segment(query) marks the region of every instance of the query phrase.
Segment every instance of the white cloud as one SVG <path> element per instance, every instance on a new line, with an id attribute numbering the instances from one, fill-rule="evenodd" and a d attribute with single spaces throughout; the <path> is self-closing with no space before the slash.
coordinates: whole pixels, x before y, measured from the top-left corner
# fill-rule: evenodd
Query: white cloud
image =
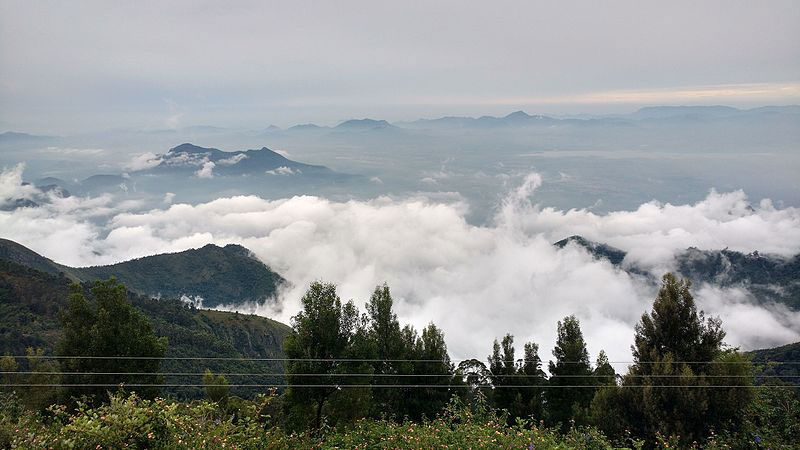
<path id="1" fill-rule="evenodd" d="M 486 357 L 493 338 L 511 331 L 520 343 L 530 339 L 540 343 L 545 358 L 554 344 L 556 321 L 574 312 L 580 319 L 593 355 L 604 348 L 613 360 L 629 360 L 634 324 L 650 306 L 655 295 L 654 288 L 573 246 L 560 250 L 551 245 L 554 240 L 577 233 L 627 249 L 636 261 L 667 267 L 674 250 L 691 246 L 775 252 L 781 242 L 780 253 L 799 252 L 800 211 L 794 208 L 776 209 L 766 202 L 749 209 L 743 193 L 713 194 L 693 205 L 672 206 L 648 203 L 635 210 L 598 215 L 584 210 L 559 211 L 530 203 L 530 197 L 542 180 L 534 174 L 507 196 L 491 226 L 473 226 L 465 221 L 466 207 L 461 201 L 436 200 L 422 195 L 404 199 L 381 197 L 368 201 L 336 202 L 309 195 L 271 201 L 253 196 L 237 196 L 194 205 L 180 204 L 144 212 L 117 211 L 107 199 L 60 199 L 42 207 L 0 213 L 2 234 L 60 262 L 75 265 L 104 264 L 157 253 L 179 251 L 211 243 L 244 245 L 293 283 L 282 294 L 280 308 L 261 307 L 258 312 L 286 322 L 298 310 L 300 297 L 311 281 L 321 279 L 337 283 L 342 297 L 363 304 L 376 284 L 387 281 L 393 292 L 401 318 L 420 327 L 432 321 L 443 326 L 453 357 Z M 800 339 L 800 321 L 795 313 L 776 307 L 757 307 L 748 302 L 747 292 L 701 287 L 695 292 L 701 306 L 723 318 L 731 343 L 749 348 L 786 343 Z"/>
<path id="2" fill-rule="evenodd" d="M 425 177 L 421 179 L 420 178 L 420 182 L 424 184 L 433 185 L 437 185 L 439 184 L 436 179 L 435 179 L 431 177 Z"/>
<path id="3" fill-rule="evenodd" d="M 158 166 L 162 161 L 163 155 L 158 155 L 152 152 L 147 152 L 133 157 L 130 162 L 129 162 L 124 166 L 125 170 L 132 171 L 137 171 L 146 170 Z"/>
<path id="4" fill-rule="evenodd" d="M 65 148 L 53 146 L 50 146 L 46 148 L 39 151 L 42 153 L 57 154 L 76 156 L 95 156 L 100 155 L 106 152 L 105 149 L 99 148 Z"/>
<path id="5" fill-rule="evenodd" d="M 171 192 L 167 192 L 164 196 L 163 201 L 164 204 L 170 204 L 172 203 L 174 199 L 176 194 L 175 194 Z"/>
<path id="6" fill-rule="evenodd" d="M 202 164 L 202 167 L 195 172 L 195 176 L 199 178 L 213 178 L 213 170 L 215 166 L 215 162 L 207 161 Z"/>
<path id="7" fill-rule="evenodd" d="M 197 153 L 179 152 L 181 153 L 174 154 L 170 153 L 162 156 L 163 162 L 168 165 L 173 166 L 201 166 L 210 161 L 207 153 Z"/>
<path id="8" fill-rule="evenodd" d="M 33 195 L 39 191 L 33 185 L 23 185 L 23 180 L 22 176 L 24 171 L 25 165 L 21 163 L 9 169 L 4 167 L 2 172 L 0 172 L 0 207 L 17 199 L 32 199 Z"/>
<path id="9" fill-rule="evenodd" d="M 766 348 L 782 342 L 787 343 L 800 341 L 800 312 L 788 310 L 785 306 L 773 304 L 760 306 L 755 305 L 751 295 L 745 290 L 741 288 L 728 288 L 724 289 L 705 284 L 695 288 L 697 298 L 700 307 L 720 317 L 729 336 L 727 340 L 731 345 L 752 348 Z"/>
<path id="10" fill-rule="evenodd" d="M 265 171 L 266 174 L 273 175 L 294 175 L 303 173 L 298 169 L 293 169 L 286 166 L 282 166 L 275 169 Z"/>
<path id="11" fill-rule="evenodd" d="M 218 160 L 216 163 L 219 165 L 234 165 L 247 158 L 248 156 L 244 153 L 239 153 L 235 155 L 228 158 Z"/>
<path id="12" fill-rule="evenodd" d="M 519 220 L 518 226 L 528 233 L 541 233 L 553 240 L 576 234 L 596 241 L 605 242 L 628 252 L 628 261 L 663 271 L 671 268 L 670 263 L 675 253 L 690 247 L 705 249 L 729 249 L 744 252 L 757 251 L 787 256 L 800 253 L 800 208 L 776 209 L 770 200 L 764 200 L 753 206 L 742 191 L 719 193 L 712 190 L 705 199 L 692 205 L 677 205 L 648 202 L 633 211 L 618 211 L 600 215 L 583 208 L 564 211 L 532 204 L 524 200 L 504 208 L 511 220 Z"/>

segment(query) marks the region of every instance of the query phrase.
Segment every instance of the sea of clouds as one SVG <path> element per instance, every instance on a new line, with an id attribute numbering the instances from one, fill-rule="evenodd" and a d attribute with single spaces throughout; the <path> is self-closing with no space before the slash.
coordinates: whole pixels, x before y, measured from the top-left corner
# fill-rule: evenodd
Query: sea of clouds
<path id="1" fill-rule="evenodd" d="M 0 237 L 12 239 L 60 263 L 78 266 L 106 264 L 158 253 L 180 251 L 209 244 L 241 243 L 290 282 L 277 304 L 252 308 L 254 312 L 288 323 L 309 283 L 317 279 L 337 283 L 341 297 L 363 305 L 376 285 L 386 282 L 391 288 L 401 320 L 421 327 L 432 321 L 444 329 L 452 357 L 486 357 L 493 339 L 509 332 L 515 335 L 519 346 L 530 339 L 540 344 L 542 356 L 548 358 L 555 341 L 556 322 L 571 313 L 579 317 L 593 358 L 603 348 L 612 361 L 629 361 L 634 325 L 653 302 L 655 286 L 571 245 L 559 250 L 551 243 L 575 234 L 628 251 L 626 262 L 648 268 L 656 277 L 671 269 L 673 255 L 689 247 L 768 253 L 787 256 L 800 252 L 800 208 L 776 208 L 768 199 L 752 204 L 743 192 L 711 193 L 702 201 L 687 206 L 647 202 L 635 210 L 596 214 L 585 209 L 559 210 L 536 204 L 534 196 L 542 178 L 530 173 L 498 206 L 490 225 L 476 227 L 465 220 L 469 207 L 460 196 L 410 196 L 403 198 L 379 197 L 369 201 L 336 202 L 312 195 L 273 200 L 252 196 L 228 197 L 194 205 L 164 202 L 157 209 L 145 209 L 137 201 L 122 201 L 110 195 L 91 198 L 49 196 L 40 206 L 0 211 Z M 755 306 L 746 289 L 702 285 L 693 290 L 701 308 L 723 320 L 728 343 L 748 350 L 800 341 L 800 314 L 779 306 Z M 22 183 L 22 164 L 0 173 L 0 203 L 48 195 Z"/>

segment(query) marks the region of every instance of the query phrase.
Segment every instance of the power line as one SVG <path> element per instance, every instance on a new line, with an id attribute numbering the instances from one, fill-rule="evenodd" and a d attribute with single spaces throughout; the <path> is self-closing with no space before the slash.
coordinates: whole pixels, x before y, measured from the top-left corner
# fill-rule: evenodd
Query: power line
<path id="1" fill-rule="evenodd" d="M 387 384 L 383 385 L 363 384 L 207 384 L 128 384 L 120 383 L 58 384 L 52 383 L 50 384 L 6 384 L 1 387 L 144 387 L 162 388 L 171 387 L 242 387 L 265 388 L 334 388 L 338 389 L 345 388 L 434 388 L 461 389 L 466 388 L 471 389 L 475 386 L 467 385 L 417 384 Z M 747 385 L 624 385 L 610 385 L 604 387 L 633 388 L 701 388 L 705 389 L 720 388 L 730 389 L 741 388 L 800 387 L 800 385 L 784 385 L 780 386 L 762 385 L 751 386 Z M 589 385 L 500 385 L 485 388 L 489 389 L 526 388 L 547 389 L 560 388 L 588 388 L 597 389 L 605 386 Z"/>
<path id="2" fill-rule="evenodd" d="M 324 376 L 337 377 L 385 377 L 389 378 L 398 377 L 458 377 L 471 375 L 470 373 L 464 374 L 381 374 L 359 373 L 295 373 L 291 374 L 281 373 L 246 373 L 224 372 L 212 372 L 213 375 L 236 376 L 256 376 L 273 377 L 296 376 L 320 377 Z M 106 376 L 119 375 L 162 376 L 205 376 L 206 372 L 63 372 L 23 371 L 0 371 L 0 375 L 102 375 Z M 700 374 L 694 376 L 701 376 L 707 378 L 800 378 L 800 375 L 706 375 Z M 542 375 L 522 374 L 503 374 L 493 375 L 487 374 L 486 378 L 538 378 Z M 559 378 L 607 378 L 611 375 L 594 374 L 579 375 L 552 375 L 548 379 Z M 623 375 L 629 378 L 681 378 L 685 375 L 656 374 L 654 375 Z"/>
<path id="3" fill-rule="evenodd" d="M 160 360 L 164 361 L 183 360 L 191 361 L 198 360 L 241 361 L 272 362 L 409 362 L 432 363 L 450 363 L 474 361 L 474 358 L 450 361 L 444 361 L 440 359 L 366 359 L 344 358 L 258 358 L 236 357 L 165 357 L 143 356 L 72 356 L 50 355 L 11 355 L 10 357 L 16 359 L 53 359 L 57 360 L 70 359 L 111 360 Z M 800 360 L 788 360 L 786 361 L 638 361 L 608 361 L 609 364 L 760 364 L 800 364 Z M 586 364 L 586 361 L 557 361 L 563 364 Z M 514 362 L 546 362 L 542 360 L 529 360 L 519 359 Z"/>

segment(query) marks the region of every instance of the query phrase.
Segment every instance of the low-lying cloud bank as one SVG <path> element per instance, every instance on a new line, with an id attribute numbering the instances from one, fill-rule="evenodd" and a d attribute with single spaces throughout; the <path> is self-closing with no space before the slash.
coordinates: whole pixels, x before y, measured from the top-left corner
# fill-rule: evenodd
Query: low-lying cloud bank
<path id="1" fill-rule="evenodd" d="M 540 206 L 531 201 L 542 179 L 533 173 L 500 205 L 492 226 L 472 226 L 465 221 L 468 206 L 456 198 L 451 201 L 421 197 L 398 199 L 380 197 L 370 201 L 335 202 L 310 195 L 272 201 L 253 196 L 237 196 L 195 205 L 175 204 L 145 212 L 129 212 L 110 197 L 84 199 L 55 197 L 40 207 L 0 212 L 0 234 L 62 263 L 73 265 L 105 264 L 156 253 L 179 251 L 209 243 L 244 245 L 291 282 L 277 307 L 260 307 L 255 312 L 285 321 L 298 311 L 300 299 L 309 282 L 317 279 L 338 283 L 341 297 L 363 304 L 376 284 L 387 282 L 393 291 L 401 319 L 420 327 L 431 321 L 443 326 L 453 357 L 483 357 L 489 352 L 492 339 L 510 331 L 520 343 L 529 339 L 539 343 L 545 358 L 554 344 L 556 321 L 573 312 L 580 318 L 592 355 L 605 348 L 613 361 L 629 361 L 634 324 L 650 306 L 655 294 L 652 286 L 571 245 L 559 251 L 551 243 L 574 233 L 627 250 L 629 262 L 648 267 L 658 274 L 671 268 L 672 255 L 690 246 L 788 255 L 800 252 L 800 210 L 793 208 L 776 209 L 767 199 L 751 206 L 743 192 L 712 193 L 694 205 L 643 204 L 636 210 L 597 215 L 585 209 L 562 211 Z M 800 341 L 800 314 L 780 307 L 758 307 L 749 302 L 749 295 L 745 290 L 700 286 L 694 291 L 702 308 L 721 317 L 729 334 L 727 342 L 747 349 Z M 31 188 L 20 184 L 22 167 L 0 173 L 0 202 L 7 202 L 16 195 L 28 194 Z"/>

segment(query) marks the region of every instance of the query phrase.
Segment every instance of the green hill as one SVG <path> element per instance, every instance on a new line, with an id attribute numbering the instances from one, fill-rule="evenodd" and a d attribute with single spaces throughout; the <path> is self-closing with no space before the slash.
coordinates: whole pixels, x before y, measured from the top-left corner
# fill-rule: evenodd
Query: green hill
<path id="1" fill-rule="evenodd" d="M 240 306 L 250 303 L 262 304 L 274 298 L 284 279 L 255 257 L 244 247 L 232 244 L 221 247 L 210 244 L 198 249 L 187 250 L 182 252 L 149 256 L 111 265 L 79 268 L 69 267 L 56 263 L 13 241 L 0 238 L 0 258 L 56 276 L 62 274 L 73 281 L 88 282 L 114 277 L 131 290 L 143 295 L 161 297 L 201 297 L 204 308 L 222 305 Z"/>
<path id="2" fill-rule="evenodd" d="M 741 287 L 747 289 L 759 303 L 780 303 L 793 310 L 800 310 L 800 254 L 788 258 L 755 252 L 748 254 L 726 249 L 720 250 L 702 250 L 691 247 L 675 255 L 674 261 L 678 275 L 689 279 L 696 285 L 707 283 L 721 287 Z M 584 248 L 597 259 L 605 259 L 629 273 L 651 277 L 648 271 L 633 264 L 625 264 L 626 252 L 603 243 L 594 242 L 579 236 L 571 236 L 553 244 L 561 249 L 572 243 Z"/>
<path id="3" fill-rule="evenodd" d="M 770 380 L 762 376 L 778 377 L 784 382 L 791 384 L 797 385 L 800 380 L 800 342 L 795 343 L 773 348 L 755 350 L 748 353 L 759 368 L 764 368 L 759 374 L 761 383 Z M 768 364 L 757 364 L 771 362 Z"/>
<path id="4" fill-rule="evenodd" d="M 240 358 L 283 358 L 282 341 L 291 330 L 284 324 L 259 316 L 225 312 L 201 310 L 174 298 L 156 299 L 129 291 L 129 300 L 149 318 L 157 335 L 168 337 L 167 357 Z M 64 273 L 50 274 L 0 258 L 0 354 L 22 355 L 27 347 L 43 348 L 50 355 L 61 334 L 58 312 L 66 305 L 70 280 Z M 162 372 L 200 373 L 207 368 L 215 372 L 255 374 L 283 374 L 283 363 L 275 361 L 241 361 L 221 359 L 195 360 L 166 360 L 161 365 Z M 281 377 L 249 376 L 228 376 L 230 382 L 236 384 L 272 383 L 279 382 Z M 165 383 L 196 384 L 203 382 L 200 375 L 165 376 Z M 165 393 L 193 399 L 201 395 L 201 388 L 168 389 Z M 234 394 L 247 396 L 265 389 L 233 389 Z"/>

